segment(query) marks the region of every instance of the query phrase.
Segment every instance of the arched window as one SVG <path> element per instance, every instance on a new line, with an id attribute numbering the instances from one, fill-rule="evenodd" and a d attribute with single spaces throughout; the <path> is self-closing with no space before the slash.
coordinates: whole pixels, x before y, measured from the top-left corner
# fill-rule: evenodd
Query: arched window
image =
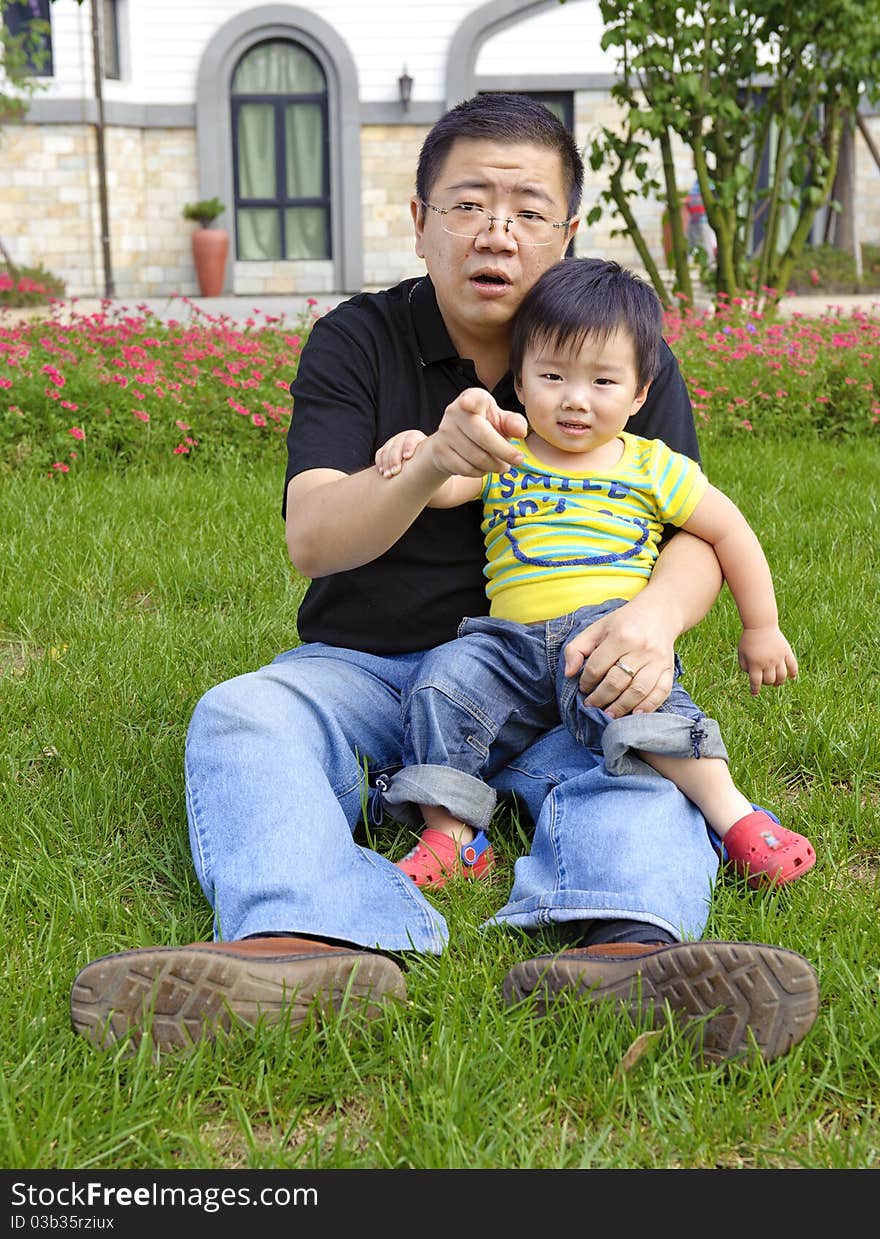
<path id="1" fill-rule="evenodd" d="M 291 41 L 271 40 L 252 47 L 239 61 L 233 77 L 231 97 L 237 256 L 240 260 L 331 259 L 330 186 L 327 84 L 321 65 L 305 47 Z"/>

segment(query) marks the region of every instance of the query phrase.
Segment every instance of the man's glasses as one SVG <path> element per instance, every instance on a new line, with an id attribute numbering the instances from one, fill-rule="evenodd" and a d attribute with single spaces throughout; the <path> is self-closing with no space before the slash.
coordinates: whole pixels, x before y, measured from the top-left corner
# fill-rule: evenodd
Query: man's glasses
<path id="1" fill-rule="evenodd" d="M 470 203 L 460 203 L 444 209 L 422 200 L 422 205 L 441 216 L 441 227 L 450 235 L 474 238 L 485 230 L 492 231 L 496 223 L 502 225 L 506 234 L 512 234 L 518 245 L 539 246 L 550 244 L 555 238 L 558 230 L 566 230 L 572 221 L 556 222 L 534 211 L 521 211 L 510 217 L 503 217 L 492 214 L 484 208 Z"/>

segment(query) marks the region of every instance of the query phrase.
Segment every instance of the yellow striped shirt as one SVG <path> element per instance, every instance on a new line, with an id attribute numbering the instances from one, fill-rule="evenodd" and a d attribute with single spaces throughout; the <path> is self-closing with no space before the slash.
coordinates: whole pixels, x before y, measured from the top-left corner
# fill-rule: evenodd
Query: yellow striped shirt
<path id="1" fill-rule="evenodd" d="M 488 475 L 482 494 L 484 509 L 483 530 L 487 555 L 485 571 L 491 615 L 526 623 L 550 619 L 611 598 L 632 598 L 646 585 L 654 565 L 664 524 L 684 525 L 709 485 L 697 463 L 671 450 L 660 440 L 650 440 L 622 432 L 624 453 L 613 469 L 594 472 L 561 472 L 542 463 L 519 441 L 515 441 L 525 455 L 523 462 L 500 475 Z"/>

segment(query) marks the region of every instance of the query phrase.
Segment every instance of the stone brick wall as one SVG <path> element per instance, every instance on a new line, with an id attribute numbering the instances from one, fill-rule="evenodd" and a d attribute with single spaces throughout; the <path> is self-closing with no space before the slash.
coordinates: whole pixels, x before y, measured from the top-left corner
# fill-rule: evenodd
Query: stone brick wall
<path id="1" fill-rule="evenodd" d="M 69 125 L 7 126 L 0 154 L 0 231 L 14 259 L 25 264 L 39 263 L 65 280 L 70 296 L 97 296 L 105 291 L 94 127 Z M 191 225 L 180 216 L 183 204 L 197 197 L 194 130 L 152 130 L 120 128 L 105 131 L 112 271 L 115 295 L 134 298 L 176 292 L 192 296 L 197 290 L 190 249 Z"/>
<path id="2" fill-rule="evenodd" d="M 97 219 L 97 197 L 93 178 L 94 152 L 87 130 L 69 126 L 10 126 L 5 127 L 0 155 L 0 233 L 13 259 L 24 264 L 40 264 L 67 281 L 70 291 L 91 291 L 96 287 L 100 250 L 99 231 L 92 222 Z"/>
<path id="3" fill-rule="evenodd" d="M 362 127 L 361 136 L 361 159 L 364 266 L 364 287 L 374 289 L 389 286 L 404 278 L 424 274 L 424 262 L 415 255 L 413 229 L 409 203 L 415 191 L 415 173 L 420 148 L 428 127 L 383 125 Z"/>

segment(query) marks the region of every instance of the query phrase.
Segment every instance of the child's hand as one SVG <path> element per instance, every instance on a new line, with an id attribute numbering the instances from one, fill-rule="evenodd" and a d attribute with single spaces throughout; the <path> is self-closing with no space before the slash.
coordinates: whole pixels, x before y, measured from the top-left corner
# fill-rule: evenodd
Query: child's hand
<path id="1" fill-rule="evenodd" d="M 412 457 L 419 443 L 426 439 L 426 435 L 419 430 L 411 429 L 397 434 L 393 436 L 376 451 L 375 462 L 379 472 L 384 477 L 392 477 L 398 474 L 406 461 Z"/>
<path id="2" fill-rule="evenodd" d="M 774 626 L 760 628 L 744 629 L 738 648 L 738 664 L 749 676 L 751 695 L 757 695 L 763 685 L 780 686 L 789 678 L 797 678 L 798 664 L 792 648 L 779 628 Z"/>

